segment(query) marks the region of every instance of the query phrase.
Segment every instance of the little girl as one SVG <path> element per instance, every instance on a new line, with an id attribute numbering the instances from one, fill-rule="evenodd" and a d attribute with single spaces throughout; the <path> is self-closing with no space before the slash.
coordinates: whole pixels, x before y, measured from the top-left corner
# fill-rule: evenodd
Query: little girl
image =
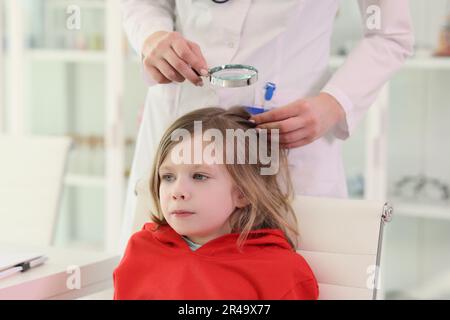
<path id="1" fill-rule="evenodd" d="M 292 188 L 288 173 L 287 156 L 284 149 L 269 150 L 279 154 L 279 169 L 277 174 L 261 175 L 262 163 L 259 157 L 256 162 L 250 163 L 235 160 L 240 154 L 236 150 L 244 150 L 247 157 L 256 147 L 251 145 L 251 139 L 238 139 L 229 161 L 224 159 L 232 153 L 216 140 L 212 153 L 224 162 L 178 162 L 181 153 L 191 161 L 196 150 L 192 146 L 199 142 L 203 152 L 207 150 L 204 139 L 195 134 L 195 123 L 201 123 L 203 130 L 213 129 L 227 137 L 227 131 L 254 130 L 255 124 L 249 121 L 250 115 L 243 107 L 234 107 L 227 110 L 216 108 L 198 109 L 183 116 L 170 126 L 163 136 L 157 152 L 150 180 L 150 187 L 155 209 L 152 220 L 130 238 L 124 255 L 114 274 L 114 299 L 234 299 L 239 300 L 318 299 L 318 286 L 314 274 L 303 257 L 296 252 L 298 234 L 295 214 L 291 206 Z M 187 132 L 190 139 L 174 139 L 174 133 Z M 269 138 L 265 144 L 255 149 L 266 149 L 273 145 Z"/>

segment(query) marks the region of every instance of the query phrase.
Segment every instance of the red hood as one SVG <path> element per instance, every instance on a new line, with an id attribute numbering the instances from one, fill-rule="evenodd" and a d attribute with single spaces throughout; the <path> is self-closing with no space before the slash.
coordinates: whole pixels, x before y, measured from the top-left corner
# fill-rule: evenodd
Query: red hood
<path id="1" fill-rule="evenodd" d="M 247 239 L 244 244 L 243 252 L 248 253 L 258 251 L 262 247 L 266 247 L 271 246 L 275 249 L 288 249 L 294 251 L 290 245 L 281 229 L 258 229 L 250 232 Z M 196 254 L 211 256 L 218 256 L 238 253 L 237 244 L 239 233 L 231 233 L 219 237 L 208 242 L 194 252 Z M 176 249 L 191 251 L 191 250 L 185 240 L 168 225 L 159 226 L 154 223 L 146 223 L 143 228 L 143 230 L 149 231 L 161 244 Z"/>

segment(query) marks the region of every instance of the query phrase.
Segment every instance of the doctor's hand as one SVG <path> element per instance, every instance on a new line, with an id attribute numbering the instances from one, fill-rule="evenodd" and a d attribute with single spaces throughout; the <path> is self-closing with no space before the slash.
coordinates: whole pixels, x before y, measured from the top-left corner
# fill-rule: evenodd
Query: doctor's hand
<path id="1" fill-rule="evenodd" d="M 280 146 L 284 148 L 294 148 L 306 145 L 323 136 L 338 123 L 345 118 L 345 112 L 337 100 L 327 93 L 322 92 L 318 95 L 304 99 L 297 100 L 287 105 L 257 115 L 253 115 L 250 119 L 255 121 L 257 128 L 266 129 L 279 129 Z"/>
<path id="2" fill-rule="evenodd" d="M 197 74 L 208 75 L 208 69 L 206 61 L 198 45 L 184 38 L 180 33 L 176 32 L 158 31 L 149 36 L 145 41 L 142 50 L 142 58 L 146 70 L 157 83 L 164 84 L 174 82 L 183 82 L 186 78 L 195 85 L 203 86 L 202 78 Z M 195 73 L 194 68 L 198 74 Z"/>

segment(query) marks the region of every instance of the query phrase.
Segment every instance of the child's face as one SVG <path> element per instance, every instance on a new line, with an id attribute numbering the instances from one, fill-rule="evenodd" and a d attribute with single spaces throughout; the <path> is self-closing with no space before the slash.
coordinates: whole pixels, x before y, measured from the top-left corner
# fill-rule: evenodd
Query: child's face
<path id="1" fill-rule="evenodd" d="M 238 190 L 228 172 L 223 164 L 174 164 L 172 160 L 172 150 L 158 169 L 161 181 L 159 190 L 160 196 L 160 204 L 165 218 L 168 223 L 178 234 L 187 236 L 196 243 L 202 244 L 225 234 L 230 233 L 231 229 L 228 222 L 229 217 L 237 207 L 242 207 L 246 205 L 246 201 Z M 177 210 L 193 212 L 193 214 L 183 215 L 172 213 Z M 190 142 L 181 141 L 181 144 Z"/>

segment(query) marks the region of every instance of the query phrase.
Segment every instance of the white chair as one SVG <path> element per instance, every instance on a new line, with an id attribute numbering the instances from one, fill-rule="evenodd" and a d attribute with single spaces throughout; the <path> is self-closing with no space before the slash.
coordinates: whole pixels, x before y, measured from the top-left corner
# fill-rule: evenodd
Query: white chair
<path id="1" fill-rule="evenodd" d="M 293 204 L 299 223 L 300 235 L 298 252 L 306 259 L 313 271 L 319 284 L 319 300 L 366 299 L 376 299 L 383 227 L 386 222 L 390 221 L 393 211 L 392 207 L 380 201 L 374 201 L 301 196 L 296 196 Z M 153 209 L 147 180 L 141 180 L 136 184 L 137 207 L 133 227 L 135 232 L 140 231 L 144 223 L 149 221 L 149 213 Z M 93 299 L 111 299 L 114 290 L 110 289 L 102 293 L 92 296 Z"/>
<path id="2" fill-rule="evenodd" d="M 394 210 L 389 204 L 378 201 L 324 198 L 317 197 L 297 196 L 294 202 L 294 209 L 298 217 L 300 233 L 299 246 L 298 252 L 306 259 L 314 272 L 319 283 L 319 299 L 324 300 L 361 299 L 376 299 L 377 289 L 379 282 L 379 272 L 383 231 L 384 224 L 390 221 Z"/>
<path id="3" fill-rule="evenodd" d="M 68 151 L 71 145 L 71 139 L 67 137 L 19 136 L 0 135 L 0 142 L 0 242 L 7 243 L 40 245 L 45 246 L 53 244 L 57 219 L 59 208 Z"/>
<path id="4" fill-rule="evenodd" d="M 293 204 L 299 223 L 300 235 L 298 252 L 308 261 L 319 283 L 319 299 L 325 300 L 344 299 L 376 299 L 383 230 L 384 224 L 392 218 L 393 210 L 390 205 L 381 201 L 376 201 L 300 196 L 296 196 Z M 137 207 L 133 227 L 135 232 L 140 230 L 145 222 L 149 221 L 149 213 L 152 209 L 148 181 L 142 179 L 136 184 Z"/>

